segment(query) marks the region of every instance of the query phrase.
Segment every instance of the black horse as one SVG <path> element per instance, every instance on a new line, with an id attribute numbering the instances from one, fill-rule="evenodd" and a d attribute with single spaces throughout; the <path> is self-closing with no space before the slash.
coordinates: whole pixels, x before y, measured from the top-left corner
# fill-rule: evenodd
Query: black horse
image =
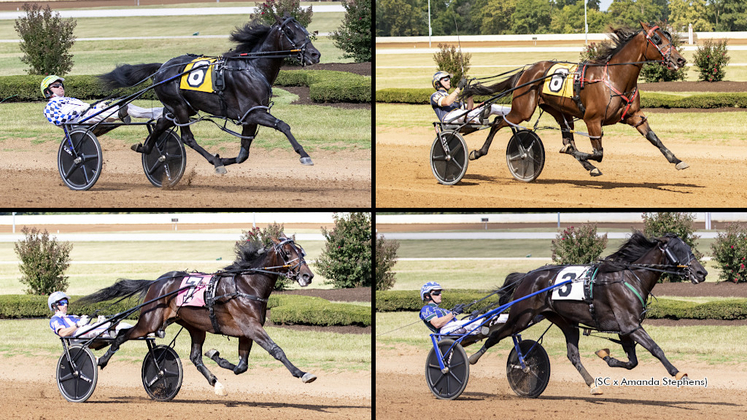
<path id="1" fill-rule="evenodd" d="M 212 63 L 202 60 L 194 64 L 193 70 L 184 76 L 178 76 L 199 56 L 185 55 L 174 58 L 163 64 L 121 65 L 111 72 L 99 77 L 107 87 L 114 88 L 133 86 L 153 75 L 154 84 L 162 83 L 154 88 L 159 99 L 165 106 L 164 118 L 158 120 L 154 130 L 142 145 L 134 145 L 133 149 L 141 153 L 150 153 L 155 141 L 165 131 L 177 125 L 181 127 L 181 137 L 183 142 L 198 152 L 216 167 L 216 172 L 226 174 L 225 165 L 244 162 L 249 157 L 249 149 L 260 125 L 273 128 L 285 134 L 295 151 L 301 156 L 300 160 L 303 165 L 313 165 L 312 160 L 292 134 L 289 125 L 270 114 L 271 88 L 277 77 L 284 58 L 296 54 L 303 65 L 311 65 L 319 62 L 320 54 L 310 41 L 308 32 L 292 17 L 286 15 L 283 19 L 275 16 L 277 22 L 270 27 L 255 21 L 247 23 L 243 28 L 237 28 L 229 38 L 239 45 Z M 199 110 L 234 122 L 242 127 L 240 152 L 236 158 L 220 158 L 217 154 L 213 155 L 197 144 L 189 127 L 190 120 Z M 214 92 L 181 89 L 182 78 L 200 85 L 212 69 Z"/>
<path id="2" fill-rule="evenodd" d="M 568 293 L 572 287 L 585 288 L 583 300 L 557 300 L 552 297 L 553 291 L 546 292 L 513 304 L 510 309 L 508 322 L 492 332 L 481 349 L 469 358 L 471 364 L 475 364 L 486 351 L 505 337 L 518 333 L 543 317 L 559 327 L 565 335 L 569 359 L 581 374 L 594 395 L 602 394 L 581 362 L 578 347 L 580 323 L 589 329 L 617 333 L 628 358 L 627 363 L 610 357 L 608 348 L 595 353 L 607 362 L 610 367 L 622 367 L 632 369 L 637 366 L 635 345 L 640 344 L 660 360 L 670 374 L 680 379 L 687 374 L 678 371 L 667 359 L 663 352 L 642 327 L 648 299 L 662 272 L 669 272 L 688 278 L 696 284 L 705 280 L 707 272 L 694 256 L 690 247 L 675 235 L 669 234 L 663 237 L 650 239 L 637 231 L 619 250 L 591 268 L 591 281 L 575 283 L 555 289 Z M 508 276 L 500 293 L 500 303 L 504 304 L 573 277 L 565 274 L 562 279 L 556 277 L 568 266 L 547 266 L 527 273 L 513 273 Z"/>
<path id="3" fill-rule="evenodd" d="M 190 334 L 192 341 L 190 359 L 205 377 L 218 395 L 226 395 L 224 387 L 202 362 L 202 348 L 207 332 L 239 338 L 239 364 L 235 365 L 220 357 L 216 349 L 205 353 L 221 367 L 232 370 L 236 375 L 245 372 L 248 367 L 247 360 L 254 341 L 288 368 L 294 377 L 301 378 L 304 383 L 310 383 L 317 379 L 315 375 L 301 371 L 290 362 L 281 348 L 271 339 L 263 328 L 265 320 L 268 298 L 273 290 L 277 279 L 280 275 L 296 280 L 303 288 L 311 283 L 314 276 L 304 259 L 305 251 L 290 238 L 281 237 L 273 240 L 274 245 L 266 249 L 247 242 L 239 247 L 236 262 L 213 275 L 205 293 L 206 307 L 179 305 L 175 292 L 183 287 L 182 280 L 195 274 L 183 272 L 169 272 L 154 280 L 121 280 L 111 286 L 83 298 L 81 302 L 99 302 L 140 293 L 140 298 L 145 302 L 156 299 L 140 309 L 140 316 L 136 325 L 129 329 L 121 331 L 108 350 L 97 363 L 103 369 L 123 342 L 162 331 L 172 323 L 182 325 Z"/>

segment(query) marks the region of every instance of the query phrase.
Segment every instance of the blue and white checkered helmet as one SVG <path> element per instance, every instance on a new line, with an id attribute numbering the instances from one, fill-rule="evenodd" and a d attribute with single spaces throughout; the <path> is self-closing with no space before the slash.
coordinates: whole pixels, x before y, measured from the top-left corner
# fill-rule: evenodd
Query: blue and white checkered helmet
<path id="1" fill-rule="evenodd" d="M 425 301 L 425 295 L 435 290 L 443 290 L 443 289 L 439 283 L 435 282 L 426 282 L 421 288 L 420 294 L 421 296 L 421 300 Z"/>

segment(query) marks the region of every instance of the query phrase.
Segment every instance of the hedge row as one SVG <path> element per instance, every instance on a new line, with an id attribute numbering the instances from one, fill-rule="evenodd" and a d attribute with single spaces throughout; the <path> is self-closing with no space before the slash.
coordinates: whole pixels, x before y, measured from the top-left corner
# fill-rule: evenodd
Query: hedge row
<path id="1" fill-rule="evenodd" d="M 323 70 L 281 70 L 276 81 L 275 86 L 310 86 L 312 100 L 316 102 L 371 102 L 371 78 L 346 72 Z M 40 89 L 40 84 L 44 76 L 18 75 L 0 77 L 0 101 L 15 102 L 43 101 Z M 88 75 L 65 76 L 66 93 L 82 100 L 96 100 L 113 96 L 113 91 L 103 89 L 96 76 Z M 137 87 L 118 90 L 116 96 L 124 96 L 134 93 L 151 85 L 151 80 Z M 140 99 L 157 99 L 154 90 L 148 90 Z"/>
<path id="2" fill-rule="evenodd" d="M 683 97 L 664 93 L 653 93 L 641 92 L 641 107 L 646 108 L 697 108 L 701 109 L 733 107 L 738 108 L 747 108 L 747 93 L 743 92 L 727 93 L 701 93 Z M 424 104 L 429 104 L 429 99 L 434 90 L 423 87 L 422 89 L 384 89 L 376 91 L 376 102 L 389 103 Z M 510 96 L 506 96 L 495 103 L 510 104 Z M 479 96 L 474 98 L 476 103 L 489 98 Z"/>
<path id="3" fill-rule="evenodd" d="M 701 319 L 734 320 L 747 319 L 747 299 L 732 299 L 709 302 L 700 304 L 672 299 L 659 298 L 650 304 L 647 317 L 654 319 Z M 418 291 L 376 291 L 376 310 L 380 312 L 405 311 L 418 311 L 423 305 Z M 450 308 L 460 303 L 468 303 L 485 296 L 488 292 L 479 291 L 451 290 L 443 296 L 442 308 Z M 483 302 L 497 301 L 497 295 Z"/>
<path id="4" fill-rule="evenodd" d="M 276 323 L 301 324 L 311 325 L 328 326 L 338 325 L 343 326 L 352 325 L 371 326 L 371 313 L 368 307 L 349 304 L 332 303 L 320 298 L 297 295 L 271 295 L 268 301 L 268 309 L 272 309 L 272 320 Z M 0 295 L 0 319 L 19 318 L 50 318 L 51 314 L 47 306 L 47 297 L 30 295 Z M 101 308 L 97 315 L 111 315 L 123 312 L 136 306 L 138 302 L 133 298 L 118 303 L 109 308 L 105 308 L 112 302 L 83 305 L 75 302 L 83 296 L 71 296 L 69 313 L 93 315 L 95 310 Z M 137 319 L 139 315 L 138 310 L 127 319 Z"/>

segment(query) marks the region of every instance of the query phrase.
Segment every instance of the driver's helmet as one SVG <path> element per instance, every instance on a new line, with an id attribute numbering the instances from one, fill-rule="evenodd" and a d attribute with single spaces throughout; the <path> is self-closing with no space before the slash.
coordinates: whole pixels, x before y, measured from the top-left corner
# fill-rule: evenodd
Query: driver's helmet
<path id="1" fill-rule="evenodd" d="M 434 75 L 432 79 L 432 84 L 435 90 L 437 90 L 441 87 L 440 80 L 444 78 L 452 76 L 447 72 L 441 71 L 437 71 Z"/>
<path id="2" fill-rule="evenodd" d="M 443 290 L 443 289 L 439 283 L 435 282 L 426 282 L 421 288 L 420 294 L 421 296 L 421 300 L 425 302 L 425 295 L 430 293 L 431 291 L 438 290 Z"/>
<path id="3" fill-rule="evenodd" d="M 51 97 L 51 92 L 48 91 L 49 86 L 58 80 L 64 82 L 65 79 L 61 77 L 54 75 L 49 75 L 43 79 L 40 86 L 42 94 L 47 98 Z"/>
<path id="4" fill-rule="evenodd" d="M 63 299 L 68 299 L 68 301 L 70 300 L 68 296 L 64 292 L 58 291 L 51 294 L 48 299 L 48 306 L 50 310 L 50 311 L 54 311 L 53 306 L 54 305 L 58 302 Z"/>

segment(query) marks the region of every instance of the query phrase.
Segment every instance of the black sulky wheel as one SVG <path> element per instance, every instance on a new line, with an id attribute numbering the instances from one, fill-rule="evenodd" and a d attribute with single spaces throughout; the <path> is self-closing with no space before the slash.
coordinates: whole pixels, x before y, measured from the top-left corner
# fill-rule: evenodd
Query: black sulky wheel
<path id="1" fill-rule="evenodd" d="M 534 181 L 541 173 L 543 169 L 545 161 L 545 151 L 542 142 L 539 137 L 535 132 L 528 130 L 517 130 L 511 138 L 508 143 L 506 151 L 506 159 L 509 170 L 514 178 L 520 181 L 527 182 Z"/>
<path id="2" fill-rule="evenodd" d="M 515 347 L 510 353 L 507 362 L 507 378 L 510 385 L 514 392 L 519 396 L 533 398 L 540 396 L 548 385 L 551 371 L 549 359 L 545 350 L 540 344 L 532 340 L 522 340 L 519 345 L 524 358 L 526 369 L 522 369 Z"/>
<path id="3" fill-rule="evenodd" d="M 88 348 L 80 346 L 70 346 L 67 353 L 63 353 L 58 361 L 56 375 L 58 387 L 61 393 L 65 399 L 71 402 L 84 402 L 90 398 L 94 391 L 97 383 L 98 369 L 96 362 L 96 358 Z"/>
<path id="4" fill-rule="evenodd" d="M 103 159 L 102 152 L 99 142 L 94 134 L 85 129 L 78 128 L 71 131 L 68 137 L 62 140 L 58 152 L 58 170 L 63 181 L 71 190 L 81 191 L 90 189 L 97 181 L 101 173 Z"/>
<path id="5" fill-rule="evenodd" d="M 142 368 L 142 380 L 145 390 L 151 398 L 157 401 L 170 401 L 177 395 L 181 387 L 183 378 L 183 371 L 181 362 L 176 352 L 170 347 L 164 345 L 160 345 L 153 348 L 144 358 Z"/>
<path id="6" fill-rule="evenodd" d="M 184 174 L 186 166 L 186 152 L 184 146 L 179 137 L 173 130 L 168 130 L 160 136 L 149 154 L 142 154 L 142 163 L 145 174 L 148 179 L 154 186 L 159 187 L 163 186 L 172 187 L 178 183 Z"/>
<path id="7" fill-rule="evenodd" d="M 438 362 L 438 356 L 433 348 L 429 351 L 425 368 L 425 374 L 427 383 L 431 391 L 437 398 L 442 399 L 451 400 L 459 397 L 467 385 L 469 374 L 469 363 L 466 353 L 460 344 L 454 344 L 453 340 L 445 339 L 439 342 L 438 346 L 441 352 L 444 356 L 444 363 L 445 369 L 442 371 Z"/>
<path id="8" fill-rule="evenodd" d="M 430 158 L 432 171 L 437 180 L 442 184 L 447 185 L 453 185 L 459 182 L 463 177 L 467 170 L 469 159 L 469 154 L 465 140 L 458 132 L 452 131 L 444 131 L 434 141 L 431 150 Z"/>

